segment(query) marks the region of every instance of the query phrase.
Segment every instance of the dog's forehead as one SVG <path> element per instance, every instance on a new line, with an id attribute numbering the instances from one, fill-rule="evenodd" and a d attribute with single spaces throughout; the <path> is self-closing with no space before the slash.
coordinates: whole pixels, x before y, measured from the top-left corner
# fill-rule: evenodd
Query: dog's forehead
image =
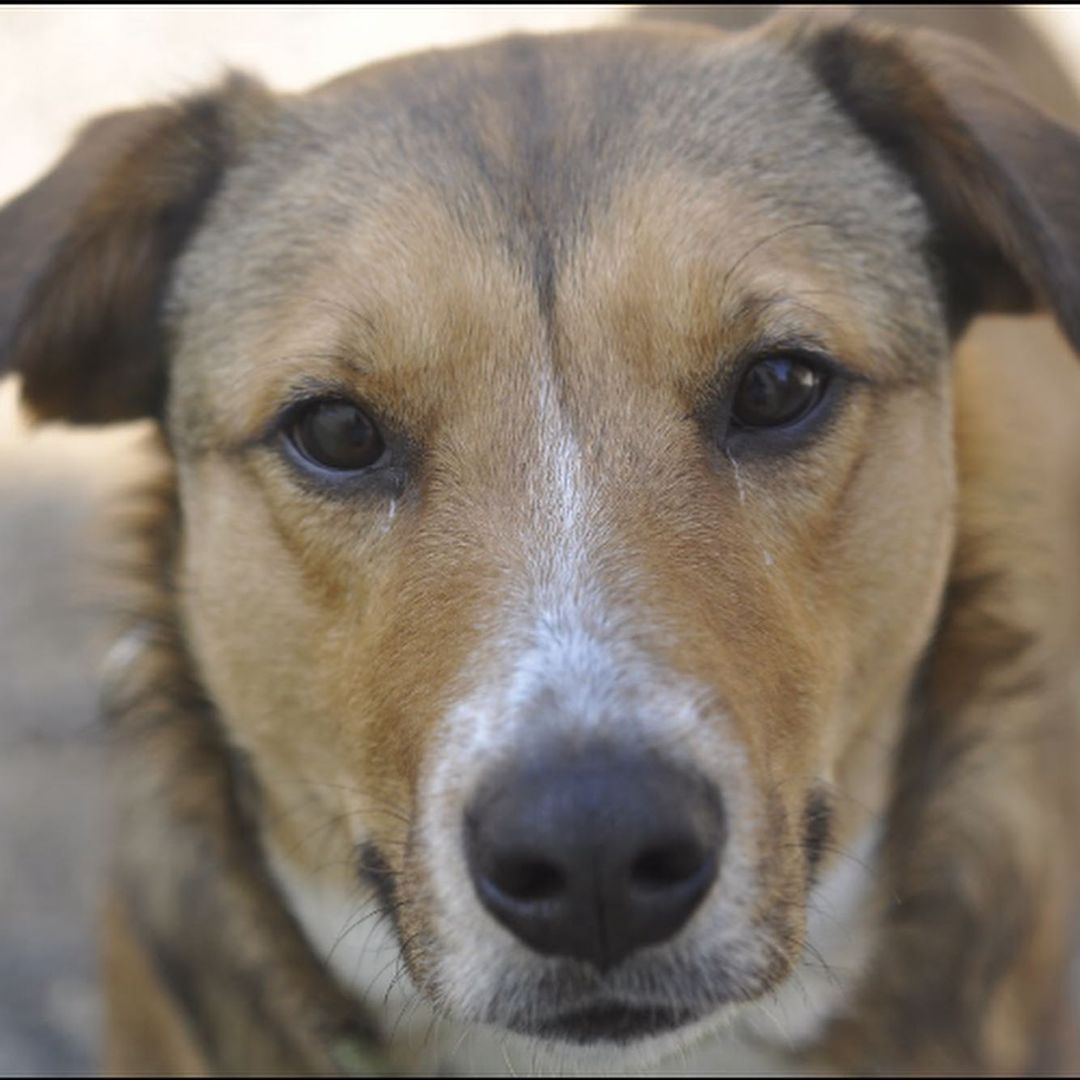
<path id="1" fill-rule="evenodd" d="M 795 54 L 769 41 L 707 33 L 626 29 L 547 37 L 515 37 L 471 48 L 406 58 L 339 80 L 316 92 L 300 107 L 304 123 L 322 146 L 326 194 L 354 206 L 365 194 L 357 188 L 418 183 L 435 192 L 455 218 L 486 231 L 496 224 L 500 241 L 533 249 L 543 240 L 563 255 L 585 237 L 613 196 L 642 175 L 672 168 L 706 186 L 711 179 L 742 190 L 763 208 L 786 215 L 821 215 L 855 231 L 861 224 L 880 234 L 884 243 L 911 240 L 923 224 L 907 181 L 889 167 Z M 551 272 L 538 256 L 538 272 Z"/>
<path id="2" fill-rule="evenodd" d="M 712 264 L 711 289 L 737 264 L 782 275 L 796 246 L 821 291 L 849 289 L 866 319 L 901 328 L 923 327 L 935 302 L 923 258 L 926 213 L 910 184 L 861 134 L 799 60 L 768 40 L 652 28 L 510 39 L 392 61 L 353 74 L 285 104 L 278 128 L 229 179 L 178 278 L 187 335 L 204 355 L 228 337 L 265 324 L 266 314 L 309 294 L 365 314 L 366 294 L 388 297 L 415 327 L 425 324 L 424 309 L 454 281 L 454 300 L 443 297 L 442 310 L 460 313 L 461 280 L 485 281 L 489 296 L 475 296 L 477 306 L 535 309 L 539 326 L 570 298 L 580 305 L 593 276 L 634 258 L 654 260 L 659 289 L 686 290 L 686 265 Z"/>
<path id="3" fill-rule="evenodd" d="M 465 49 L 426 54 L 381 65 L 338 80 L 307 97 L 299 107 L 305 124 L 324 149 L 325 177 L 337 186 L 348 177 L 374 184 L 412 180 L 428 184 L 462 218 L 485 209 L 512 223 L 541 226 L 552 236 L 567 242 L 612 192 L 643 172 L 676 167 L 705 181 L 714 178 L 738 183 L 786 208 L 861 209 L 889 232 L 891 215 L 903 226 L 905 182 L 886 166 L 795 53 L 767 40 L 707 33 L 626 29 L 546 37 L 515 37 Z M 896 209 L 873 204 L 886 193 L 898 203 Z"/>

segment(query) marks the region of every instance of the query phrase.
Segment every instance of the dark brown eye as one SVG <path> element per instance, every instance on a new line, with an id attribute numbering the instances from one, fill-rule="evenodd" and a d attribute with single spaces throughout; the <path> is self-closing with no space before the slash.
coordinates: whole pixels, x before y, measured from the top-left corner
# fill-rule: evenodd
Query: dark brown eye
<path id="1" fill-rule="evenodd" d="M 318 466 L 336 471 L 353 472 L 365 469 L 375 464 L 383 454 L 385 446 L 377 427 L 360 408 L 344 400 L 322 400 L 303 407 L 286 430 L 286 435 L 302 456 Z"/>
<path id="2" fill-rule="evenodd" d="M 822 397 L 825 385 L 825 378 L 821 370 L 795 357 L 775 356 L 758 361 L 745 372 L 736 392 L 732 408 L 732 421 L 740 427 L 750 429 L 786 426 L 800 419 L 814 408 Z"/>

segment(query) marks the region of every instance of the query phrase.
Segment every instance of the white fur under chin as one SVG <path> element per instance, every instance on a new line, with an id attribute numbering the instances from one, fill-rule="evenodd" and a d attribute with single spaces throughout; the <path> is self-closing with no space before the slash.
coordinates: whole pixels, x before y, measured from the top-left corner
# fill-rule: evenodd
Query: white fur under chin
<path id="1" fill-rule="evenodd" d="M 797 970 L 760 1004 L 720 1012 L 696 1025 L 622 1049 L 596 1049 L 547 1044 L 485 1026 L 459 1023 L 436 1015 L 416 991 L 403 967 L 392 927 L 375 913 L 379 901 L 346 896 L 305 879 L 283 857 L 271 857 L 275 875 L 315 950 L 339 979 L 359 996 L 380 1019 L 401 1067 L 422 1075 L 434 1072 L 481 1075 L 665 1074 L 770 1075 L 799 1073 L 787 1055 L 812 1041 L 827 1019 L 841 1009 L 866 961 L 872 944 L 873 879 L 878 830 L 868 829 L 857 844 L 830 869 L 812 895 L 809 912 L 809 945 Z"/>

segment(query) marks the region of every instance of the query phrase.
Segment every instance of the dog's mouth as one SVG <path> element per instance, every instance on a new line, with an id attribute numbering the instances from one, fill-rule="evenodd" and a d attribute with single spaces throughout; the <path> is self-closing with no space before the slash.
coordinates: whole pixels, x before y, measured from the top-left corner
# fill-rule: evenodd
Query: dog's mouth
<path id="1" fill-rule="evenodd" d="M 531 1036 L 584 1045 L 607 1043 L 621 1045 L 673 1031 L 698 1019 L 699 1015 L 692 1010 L 664 1005 L 647 1006 L 611 1000 L 590 1003 L 574 1010 L 566 1010 L 540 1017 L 530 1016 L 526 1022 L 504 1021 L 511 1029 Z"/>
<path id="2" fill-rule="evenodd" d="M 623 1047 L 671 1035 L 723 1013 L 731 1016 L 781 982 L 788 965 L 769 970 L 751 965 L 737 970 L 717 956 L 703 957 L 689 970 L 681 963 L 646 964 L 605 978 L 576 970 L 560 972 L 561 978 L 551 971 L 536 980 L 503 982 L 492 996 L 492 1003 L 476 1018 L 523 1036 L 559 1043 L 601 1047 Z"/>

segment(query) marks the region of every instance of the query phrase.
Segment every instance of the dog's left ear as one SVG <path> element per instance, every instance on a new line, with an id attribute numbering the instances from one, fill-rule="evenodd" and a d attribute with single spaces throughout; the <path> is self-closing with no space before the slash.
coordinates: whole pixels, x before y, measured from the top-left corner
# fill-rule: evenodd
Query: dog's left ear
<path id="1" fill-rule="evenodd" d="M 801 56 L 838 104 L 881 151 L 912 178 L 936 225 L 931 256 L 943 280 L 954 333 L 959 333 L 973 315 L 983 311 L 1023 312 L 1045 307 L 1051 309 L 1076 350 L 1080 353 L 1080 135 L 1050 117 L 1020 94 L 986 54 L 958 39 L 926 31 L 897 32 L 845 15 L 791 11 L 772 19 L 760 32 Z"/>
<path id="2" fill-rule="evenodd" d="M 220 88 L 170 105 L 113 113 L 90 123 L 51 172 L 0 211 L 0 374 L 11 369 L 23 377 L 23 398 L 39 418 L 94 424 L 161 415 L 167 384 L 167 333 L 161 311 L 174 263 L 203 217 L 225 173 L 272 112 L 273 98 L 260 84 L 244 76 L 231 75 Z"/>

